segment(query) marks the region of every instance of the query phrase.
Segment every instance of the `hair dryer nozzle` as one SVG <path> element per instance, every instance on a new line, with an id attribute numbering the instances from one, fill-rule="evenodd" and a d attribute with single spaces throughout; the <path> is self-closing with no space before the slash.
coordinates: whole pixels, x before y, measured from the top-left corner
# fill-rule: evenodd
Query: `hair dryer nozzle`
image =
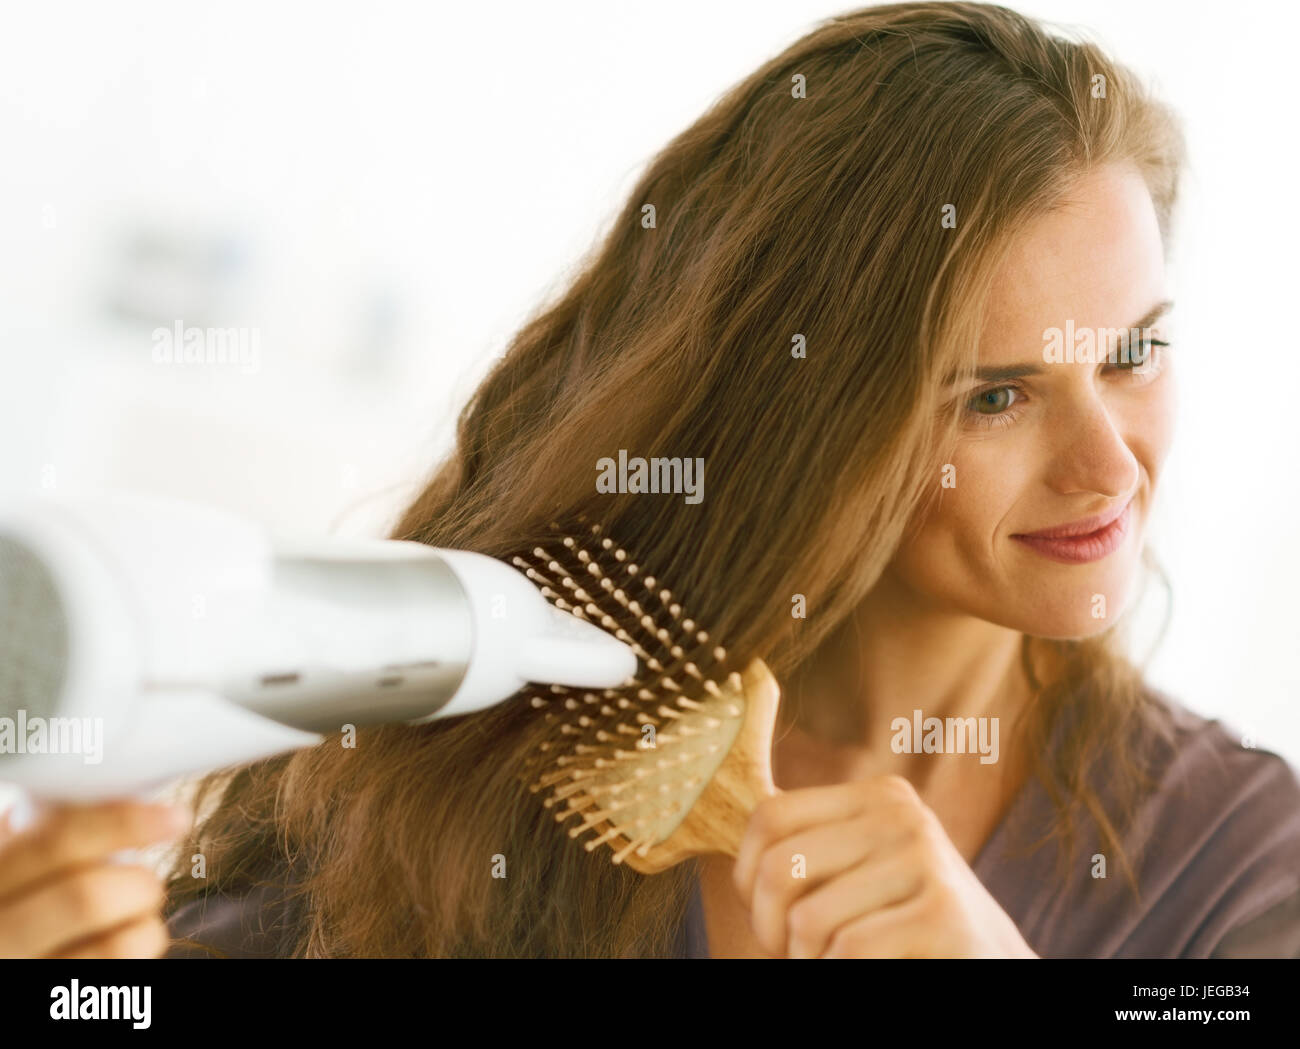
<path id="1" fill-rule="evenodd" d="M 529 682 L 553 683 L 589 688 L 613 688 L 625 683 L 636 675 L 639 663 L 631 648 L 596 626 L 553 607 L 525 575 L 501 561 L 478 553 L 438 548 L 437 553 L 454 572 L 464 591 L 473 627 L 473 650 L 464 679 L 454 697 L 435 714 L 440 717 L 466 713 L 499 703 Z"/>

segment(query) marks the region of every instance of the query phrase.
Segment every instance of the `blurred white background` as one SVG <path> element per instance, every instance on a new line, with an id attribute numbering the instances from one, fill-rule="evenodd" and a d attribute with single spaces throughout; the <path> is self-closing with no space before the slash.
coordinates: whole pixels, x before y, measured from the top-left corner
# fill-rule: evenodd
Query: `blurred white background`
<path id="1" fill-rule="evenodd" d="M 728 86 L 825 17 L 853 5 L 740 0 L 468 5 L 226 3 L 209 7 L 126 1 L 6 5 L 0 25 L 0 395 L 0 485 L 7 494 L 113 484 L 227 505 L 283 530 L 379 536 L 450 443 L 455 413 L 526 314 L 559 283 L 618 208 L 645 162 Z M 1152 681 L 1198 711 L 1220 717 L 1300 764 L 1300 673 L 1295 658 L 1300 585 L 1295 454 L 1300 355 L 1281 314 L 1300 277 L 1291 236 L 1297 9 L 1267 1 L 1222 5 L 1064 0 L 1013 4 L 1026 13 L 1082 28 L 1149 79 L 1184 118 L 1193 158 L 1175 251 L 1182 406 L 1180 441 L 1167 473 L 1153 536 L 1175 587 L 1171 630 L 1151 670 Z M 247 366 L 154 364 L 151 331 L 176 323 L 256 330 L 256 359 Z"/>

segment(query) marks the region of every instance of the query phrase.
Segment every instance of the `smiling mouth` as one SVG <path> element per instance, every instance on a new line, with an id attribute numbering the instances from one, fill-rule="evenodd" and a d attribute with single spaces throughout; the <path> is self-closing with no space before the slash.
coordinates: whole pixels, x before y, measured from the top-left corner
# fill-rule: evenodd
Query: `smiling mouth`
<path id="1" fill-rule="evenodd" d="M 1015 534 L 1010 537 L 1050 560 L 1070 564 L 1092 563 L 1106 557 L 1122 544 L 1129 531 L 1132 501 L 1130 500 L 1117 515 L 1098 527 L 1086 521 L 1029 534 Z M 1091 528 L 1085 532 L 1078 531 L 1077 527 Z"/>

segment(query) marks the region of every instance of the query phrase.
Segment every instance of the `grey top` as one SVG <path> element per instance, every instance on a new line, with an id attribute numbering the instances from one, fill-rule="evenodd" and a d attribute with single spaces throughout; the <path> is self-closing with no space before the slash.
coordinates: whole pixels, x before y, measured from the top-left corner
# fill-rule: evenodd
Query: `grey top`
<path id="1" fill-rule="evenodd" d="M 1145 795 L 1124 843 L 1137 869 L 1143 899 L 1138 904 L 1116 863 L 1107 857 L 1107 878 L 1093 878 L 1093 855 L 1102 851 L 1097 830 L 1089 819 L 1064 881 L 1058 873 L 1055 841 L 1025 856 L 1021 841 L 1034 839 L 1051 825 L 1054 810 L 1039 780 L 1031 776 L 973 863 L 973 871 L 1012 919 L 1029 945 L 1042 957 L 1300 957 L 1300 779 L 1285 759 L 1266 750 L 1242 748 L 1239 734 L 1161 697 L 1175 745 L 1154 767 L 1159 786 Z M 291 927 L 285 911 L 269 887 L 238 898 L 215 896 L 185 904 L 168 918 L 172 936 L 190 936 L 232 957 L 273 957 L 283 953 Z M 681 931 L 675 957 L 709 958 L 699 887 L 695 886 Z M 198 957 L 204 953 L 178 945 L 167 957 Z M 1135 856 L 1136 845 L 1147 842 L 1145 855 Z M 1105 790 L 1104 768 L 1097 782 Z"/>

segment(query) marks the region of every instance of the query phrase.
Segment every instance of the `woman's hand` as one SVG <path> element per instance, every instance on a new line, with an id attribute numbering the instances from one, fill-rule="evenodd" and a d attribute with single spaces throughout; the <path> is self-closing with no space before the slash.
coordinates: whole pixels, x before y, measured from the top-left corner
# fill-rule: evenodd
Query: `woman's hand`
<path id="1" fill-rule="evenodd" d="M 787 791 L 762 800 L 751 817 L 734 869 L 734 880 L 760 945 L 774 957 L 810 958 L 1037 957 L 955 848 L 939 821 L 904 777 L 888 775 L 849 783 Z M 805 857 L 804 877 L 796 876 L 797 856 Z"/>
<path id="2" fill-rule="evenodd" d="M 117 801 L 98 804 L 63 804 L 46 807 L 31 826 L 17 833 L 10 828 L 8 814 L 0 815 L 0 958 L 98 958 L 157 957 L 165 952 L 169 941 L 161 913 L 165 895 L 161 878 L 149 867 L 114 862 L 112 854 L 176 836 L 190 825 L 188 810 L 167 805 Z"/>

